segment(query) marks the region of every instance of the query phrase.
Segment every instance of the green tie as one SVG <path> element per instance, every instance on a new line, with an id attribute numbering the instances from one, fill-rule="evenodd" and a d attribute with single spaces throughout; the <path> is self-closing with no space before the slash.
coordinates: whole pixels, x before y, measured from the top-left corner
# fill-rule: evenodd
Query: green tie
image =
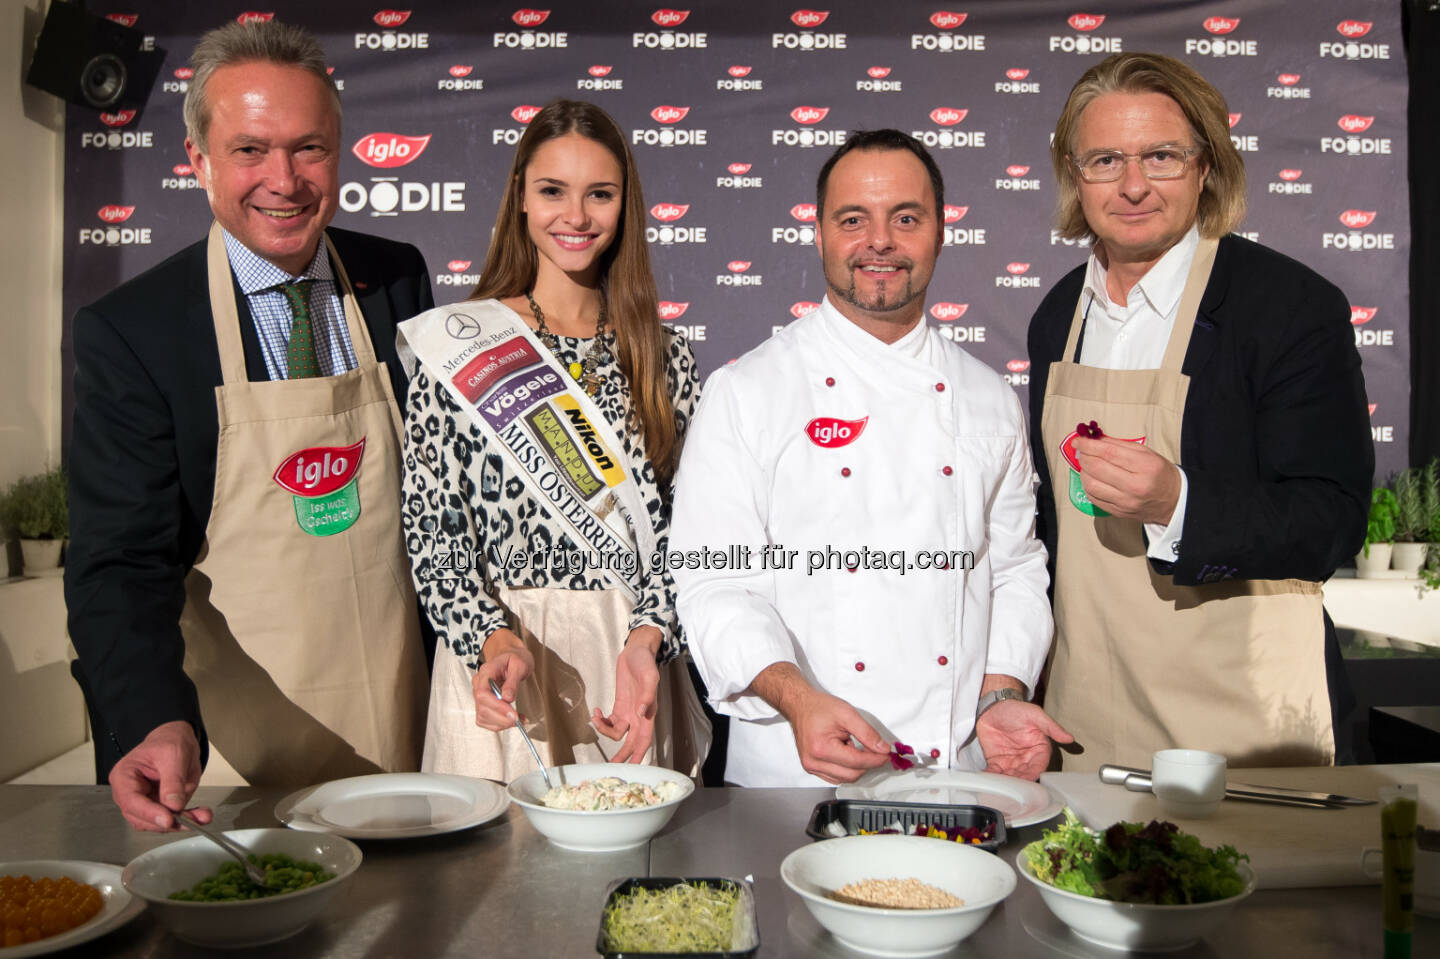
<path id="1" fill-rule="evenodd" d="M 307 300 L 311 279 L 302 279 L 282 284 L 281 289 L 289 302 L 293 317 L 287 352 L 287 374 L 289 379 L 318 377 L 320 373 L 315 349 L 312 325 Z"/>

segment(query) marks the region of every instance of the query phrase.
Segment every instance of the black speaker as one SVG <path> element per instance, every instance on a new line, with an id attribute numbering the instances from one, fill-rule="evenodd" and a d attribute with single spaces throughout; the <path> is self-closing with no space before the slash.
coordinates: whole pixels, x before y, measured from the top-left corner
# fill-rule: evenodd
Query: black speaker
<path id="1" fill-rule="evenodd" d="M 143 34 L 139 31 L 86 12 L 75 3 L 52 0 L 38 39 L 26 82 L 74 104 L 105 110 L 142 106 L 147 98 L 162 65 L 164 53 L 158 50 L 142 50 Z"/>

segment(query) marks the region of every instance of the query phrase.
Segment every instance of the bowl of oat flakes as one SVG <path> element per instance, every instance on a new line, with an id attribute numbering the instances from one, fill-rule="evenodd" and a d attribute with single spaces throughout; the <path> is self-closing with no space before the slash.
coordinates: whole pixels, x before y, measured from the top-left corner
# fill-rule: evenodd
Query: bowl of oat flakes
<path id="1" fill-rule="evenodd" d="M 781 877 L 823 927 L 844 945 L 867 954 L 890 957 L 923 957 L 943 953 L 981 927 L 995 907 L 1014 891 L 1018 879 L 1012 866 L 999 857 L 978 848 L 914 836 L 890 835 L 864 835 L 826 840 L 793 851 L 781 864 Z"/>

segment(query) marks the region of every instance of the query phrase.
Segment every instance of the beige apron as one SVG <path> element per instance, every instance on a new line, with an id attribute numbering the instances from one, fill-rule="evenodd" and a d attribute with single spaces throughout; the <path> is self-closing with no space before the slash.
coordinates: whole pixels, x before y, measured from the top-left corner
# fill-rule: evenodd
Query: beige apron
<path id="1" fill-rule="evenodd" d="M 632 603 L 620 589 L 576 590 L 549 588 L 513 588 L 496 584 L 497 599 L 509 613 L 509 627 L 524 640 L 535 661 L 535 671 L 522 683 L 515 706 L 527 720 L 526 730 L 548 765 L 607 762 L 624 744 L 599 735 L 590 724 L 594 707 L 608 715 L 614 703 L 616 661 L 628 635 Z M 452 773 L 507 782 L 536 768 L 535 760 L 514 727 L 496 733 L 476 725 L 471 670 L 442 643 L 437 648 L 422 768 L 428 772 Z M 697 775 L 710 746 L 710 728 L 681 657 L 661 667 L 653 741 L 643 761 Z"/>
<path id="2" fill-rule="evenodd" d="M 180 622 L 186 645 L 185 670 L 195 683 L 212 749 L 204 783 L 231 784 L 236 773 L 251 785 L 298 786 L 352 775 L 418 769 L 425 691 L 425 662 L 400 524 L 400 420 L 385 365 L 377 361 L 344 267 L 328 242 L 358 368 L 338 376 L 248 382 L 229 263 L 218 223 L 209 235 L 207 279 L 224 384 L 215 389 L 219 427 L 213 500 L 204 545 L 186 581 L 187 603 Z"/>
<path id="3" fill-rule="evenodd" d="M 1045 707 L 1078 740 L 1085 752 L 1064 757 L 1065 770 L 1089 770 L 1109 762 L 1148 768 L 1153 751 L 1174 746 L 1222 752 L 1235 767 L 1329 764 L 1334 751 L 1324 655 L 1322 594 L 1317 583 L 1295 580 L 1247 580 L 1184 588 L 1152 570 L 1139 521 L 1085 513 L 1083 493 L 1071 494 L 1072 469 L 1060 449 L 1078 422 L 1097 421 L 1109 437 L 1138 439 L 1170 461 L 1179 463 L 1181 428 L 1189 377 L 1181 373 L 1199 304 L 1213 265 L 1217 240 L 1202 238 L 1189 274 L 1160 370 L 1107 370 L 1078 364 L 1078 344 L 1084 320 L 1078 301 L 1063 356 L 1050 366 L 1041 429 L 1055 500 L 1058 538 L 1054 597 L 1056 633 Z"/>

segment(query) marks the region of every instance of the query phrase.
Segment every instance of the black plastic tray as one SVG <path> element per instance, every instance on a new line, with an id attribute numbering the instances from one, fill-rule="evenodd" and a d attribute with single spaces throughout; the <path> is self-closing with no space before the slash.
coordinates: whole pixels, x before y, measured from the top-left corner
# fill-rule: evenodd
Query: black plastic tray
<path id="1" fill-rule="evenodd" d="M 600 929 L 597 936 L 596 951 L 607 959 L 695 959 L 700 956 L 706 959 L 748 959 L 758 954 L 760 943 L 759 925 L 755 910 L 753 891 L 748 883 L 729 878 L 715 877 L 649 877 L 624 879 L 613 883 L 608 891 L 601 913 Z M 667 953 L 608 950 L 604 926 L 604 915 L 614 897 L 625 895 L 637 888 L 662 889 L 682 883 L 699 884 L 703 883 L 725 889 L 736 888 L 740 893 L 740 906 L 748 915 L 748 927 L 753 930 L 753 944 L 741 950 L 708 952 Z"/>
<path id="2" fill-rule="evenodd" d="M 845 828 L 847 835 L 856 835 L 862 829 L 873 832 L 886 828 L 897 820 L 909 831 L 922 824 L 943 828 L 963 827 L 984 829 L 993 827 L 993 838 L 974 845 L 994 853 L 1006 840 L 1004 817 L 999 811 L 987 806 L 888 802 L 877 800 L 828 800 L 816 805 L 806 830 L 807 835 L 816 840 L 837 838 L 825 830 L 832 823 L 838 823 Z"/>

